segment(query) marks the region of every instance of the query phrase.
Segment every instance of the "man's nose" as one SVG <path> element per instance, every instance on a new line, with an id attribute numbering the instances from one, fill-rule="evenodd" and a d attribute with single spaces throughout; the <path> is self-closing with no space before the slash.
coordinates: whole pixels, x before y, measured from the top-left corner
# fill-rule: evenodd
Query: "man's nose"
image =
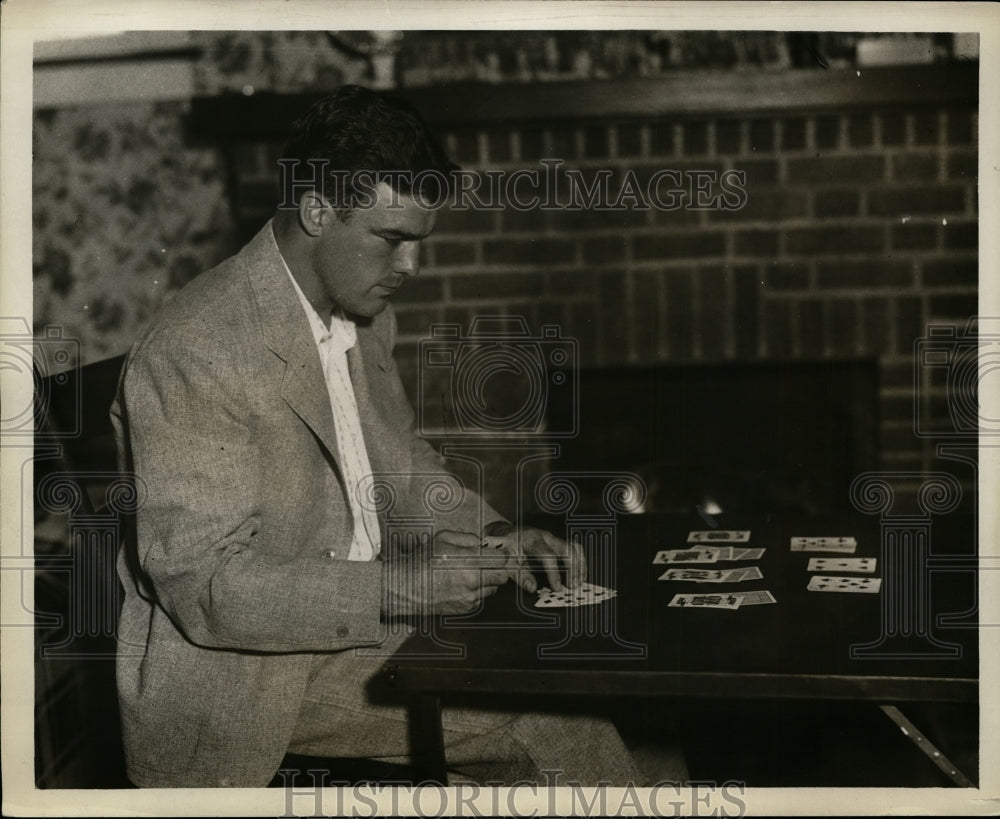
<path id="1" fill-rule="evenodd" d="M 395 269 L 398 274 L 409 276 L 418 276 L 420 268 L 420 255 L 421 249 L 420 242 L 402 242 L 397 251 L 395 262 Z"/>

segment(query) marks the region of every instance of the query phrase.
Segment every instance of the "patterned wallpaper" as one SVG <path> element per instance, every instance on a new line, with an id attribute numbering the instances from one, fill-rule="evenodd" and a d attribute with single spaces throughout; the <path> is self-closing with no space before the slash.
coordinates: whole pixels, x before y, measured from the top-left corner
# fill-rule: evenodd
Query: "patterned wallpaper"
<path id="1" fill-rule="evenodd" d="M 33 139 L 33 206 L 34 331 L 50 325 L 62 326 L 64 337 L 80 339 L 83 364 L 124 353 L 151 316 L 173 291 L 236 248 L 224 182 L 224 160 L 215 148 L 189 145 L 182 130 L 183 104 L 165 102 L 64 108 L 36 112 Z"/>

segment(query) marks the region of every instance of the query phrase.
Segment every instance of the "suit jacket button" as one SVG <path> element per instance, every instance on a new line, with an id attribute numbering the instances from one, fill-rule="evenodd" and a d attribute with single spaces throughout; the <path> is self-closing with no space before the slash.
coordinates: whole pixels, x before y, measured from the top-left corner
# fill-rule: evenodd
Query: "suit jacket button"
<path id="1" fill-rule="evenodd" d="M 349 628 L 346 626 L 340 626 L 336 629 L 336 633 L 338 637 L 347 637 L 349 633 Z"/>
<path id="2" fill-rule="evenodd" d="M 332 550 L 326 550 L 323 554 L 324 557 L 329 558 L 335 558 L 336 554 L 335 550 L 330 549 Z"/>

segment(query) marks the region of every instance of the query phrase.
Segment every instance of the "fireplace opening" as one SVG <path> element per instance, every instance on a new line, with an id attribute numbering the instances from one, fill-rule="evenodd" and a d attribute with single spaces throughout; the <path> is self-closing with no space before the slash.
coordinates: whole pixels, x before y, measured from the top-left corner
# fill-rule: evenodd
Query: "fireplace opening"
<path id="1" fill-rule="evenodd" d="M 707 512 L 830 514 L 850 509 L 848 490 L 853 478 L 878 465 L 878 368 L 875 360 L 683 365 L 629 368 L 590 368 L 579 371 L 579 397 L 574 403 L 568 393 L 553 393 L 546 411 L 550 429 L 577 428 L 576 436 L 560 441 L 560 453 L 550 466 L 555 471 L 622 471 L 636 473 L 646 486 L 646 501 L 634 511 L 678 513 L 700 506 Z M 583 497 L 580 509 L 601 510 L 601 497 Z"/>

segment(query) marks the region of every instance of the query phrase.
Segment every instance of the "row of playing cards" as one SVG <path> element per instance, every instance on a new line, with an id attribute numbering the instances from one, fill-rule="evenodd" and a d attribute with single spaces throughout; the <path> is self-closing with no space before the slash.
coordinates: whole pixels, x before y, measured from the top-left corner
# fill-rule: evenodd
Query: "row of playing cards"
<path id="1" fill-rule="evenodd" d="M 559 591 L 554 591 L 546 586 L 537 590 L 538 597 L 535 603 L 535 607 L 550 608 L 575 607 L 596 604 L 612 598 L 618 594 L 616 590 L 585 582 L 575 589 L 565 588 Z"/>
<path id="2" fill-rule="evenodd" d="M 758 560 L 763 556 L 765 549 L 727 546 L 706 546 L 692 549 L 678 549 L 658 551 L 653 561 L 654 564 L 691 563 L 715 563 L 719 561 L 733 561 Z"/>
<path id="3" fill-rule="evenodd" d="M 857 544 L 855 537 L 791 537 L 791 552 L 829 552 L 851 554 L 855 552 Z"/>
<path id="4" fill-rule="evenodd" d="M 688 536 L 687 542 L 692 543 L 718 543 L 722 542 L 737 543 L 744 543 L 749 541 L 750 537 L 750 530 L 705 530 L 703 531 L 691 531 Z"/>
<path id="5" fill-rule="evenodd" d="M 810 579 L 806 590 L 817 592 L 878 593 L 881 586 L 881 578 L 869 577 L 864 578 L 834 575 L 814 575 Z M 853 554 L 858 546 L 854 537 L 792 537 L 790 549 L 794 552 L 830 552 L 842 554 Z M 877 559 L 868 557 L 860 558 L 838 557 L 820 558 L 814 557 L 809 560 L 807 567 L 808 572 L 832 572 L 875 573 Z"/>
<path id="6" fill-rule="evenodd" d="M 734 610 L 746 605 L 772 604 L 777 601 L 768 590 L 757 591 L 724 593 L 712 594 L 676 594 L 669 603 L 669 607 L 690 608 L 706 608 Z"/>
<path id="7" fill-rule="evenodd" d="M 876 558 L 869 557 L 857 558 L 810 558 L 807 567 L 808 572 L 841 572 L 874 573 L 877 562 Z"/>
<path id="8" fill-rule="evenodd" d="M 680 568 L 670 568 L 657 579 L 665 580 L 713 583 L 728 583 L 762 579 L 763 575 L 758 567 L 752 566 L 725 570 Z"/>

